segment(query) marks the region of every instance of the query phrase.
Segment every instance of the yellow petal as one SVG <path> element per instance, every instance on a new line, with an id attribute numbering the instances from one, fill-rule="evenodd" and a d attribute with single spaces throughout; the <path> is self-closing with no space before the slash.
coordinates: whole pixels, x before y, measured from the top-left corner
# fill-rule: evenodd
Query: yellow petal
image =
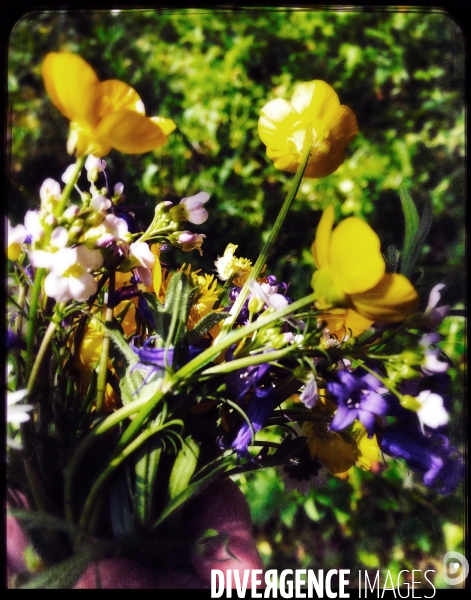
<path id="1" fill-rule="evenodd" d="M 46 90 L 54 105 L 71 121 L 85 122 L 92 127 L 98 123 L 99 117 L 98 109 L 99 97 L 99 81 L 97 75 L 88 63 L 76 54 L 65 52 L 47 54 L 42 65 L 42 74 Z"/>
<path id="2" fill-rule="evenodd" d="M 318 268 L 326 267 L 329 263 L 329 253 L 330 241 L 335 215 L 334 206 L 331 204 L 324 210 L 317 228 L 316 237 L 311 247 L 315 263 Z"/>
<path id="3" fill-rule="evenodd" d="M 345 160 L 345 153 L 342 148 L 332 147 L 327 155 L 321 155 L 316 158 L 314 162 L 309 162 L 306 168 L 304 175 L 307 177 L 315 178 L 324 177 L 334 173 Z"/>
<path id="4" fill-rule="evenodd" d="M 98 139 L 95 131 L 87 127 L 83 127 L 78 122 L 72 121 L 69 128 L 69 134 L 67 142 L 67 152 L 72 155 L 74 151 L 77 158 L 91 154 L 99 159 L 109 153 L 111 149 L 111 145 L 103 141 Z"/>
<path id="5" fill-rule="evenodd" d="M 330 132 L 329 139 L 333 146 L 338 146 L 343 149 L 351 143 L 359 131 L 356 116 L 350 108 L 342 104 L 341 106 L 324 118 Z"/>
<path id="6" fill-rule="evenodd" d="M 419 301 L 417 292 L 408 279 L 402 275 L 398 274 L 385 274 L 379 283 L 372 289 L 364 293 L 350 295 L 349 298 L 355 310 L 367 318 L 375 321 L 390 322 L 399 322 L 403 320 L 418 309 Z"/>
<path id="7" fill-rule="evenodd" d="M 134 89 L 123 82 L 116 80 L 106 80 L 99 84 L 100 101 L 99 112 L 101 118 L 112 112 L 115 112 L 122 109 L 125 109 L 145 115 L 145 108 L 140 97 Z"/>
<path id="8" fill-rule="evenodd" d="M 177 126 L 173 120 L 158 116 L 153 117 L 149 117 L 149 119 L 160 127 L 163 132 L 166 137 L 175 130 Z"/>
<path id="9" fill-rule="evenodd" d="M 322 321 L 326 322 L 326 326 L 330 333 L 336 337 L 340 341 L 344 339 L 347 335 L 356 337 L 368 329 L 373 323 L 373 321 L 363 316 L 356 311 L 350 308 L 333 308 L 326 312 L 323 313 L 317 317 L 318 321 Z"/>
<path id="10" fill-rule="evenodd" d="M 127 110 L 119 110 L 104 117 L 97 128 L 96 132 L 99 139 L 121 152 L 131 154 L 135 154 L 147 152 L 159 147 L 166 143 L 167 139 L 161 128 L 150 119 L 138 113 Z"/>
<path id="11" fill-rule="evenodd" d="M 288 138 L 291 136 L 292 128 L 300 121 L 300 116 L 286 100 L 279 98 L 269 102 L 262 108 L 258 126 L 259 135 L 263 143 L 268 147 L 272 149 L 282 149 L 286 148 Z"/>
<path id="12" fill-rule="evenodd" d="M 317 119 L 323 120 L 327 111 L 335 110 L 340 104 L 337 94 L 332 87 L 322 80 L 315 80 L 310 82 L 300 84 L 296 89 L 291 100 L 291 104 L 295 110 L 311 123 Z"/>
<path id="13" fill-rule="evenodd" d="M 271 148 L 267 147 L 266 151 L 267 157 L 274 161 L 274 165 L 276 169 L 288 172 L 295 173 L 299 165 L 300 158 L 298 153 L 295 154 L 287 148 L 280 150 L 274 150 Z"/>
<path id="14" fill-rule="evenodd" d="M 369 225 L 357 217 L 349 217 L 341 222 L 333 231 L 330 244 L 330 269 L 346 294 L 351 294 L 364 292 L 374 287 L 383 277 L 385 270 L 385 262 L 380 251 L 380 241 L 377 235 Z"/>

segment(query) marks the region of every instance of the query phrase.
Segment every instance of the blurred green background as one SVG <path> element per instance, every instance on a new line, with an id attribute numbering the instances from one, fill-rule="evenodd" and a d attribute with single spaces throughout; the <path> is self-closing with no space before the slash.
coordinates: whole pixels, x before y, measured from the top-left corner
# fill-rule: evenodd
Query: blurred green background
<path id="1" fill-rule="evenodd" d="M 173 118 L 178 127 L 164 147 L 150 154 L 129 156 L 113 151 L 106 157 L 109 185 L 122 181 L 128 204 L 135 206 L 139 221 L 148 223 L 156 203 L 165 200 L 175 201 L 203 190 L 210 193 L 208 222 L 193 229 L 206 235 L 203 257 L 170 249 L 164 258 L 175 267 L 185 261 L 213 273 L 214 261 L 230 242 L 238 245 L 238 255 L 255 260 L 294 177 L 275 170 L 256 132 L 260 109 L 267 101 L 277 97 L 289 99 L 297 82 L 325 79 L 357 116 L 360 133 L 348 149 L 346 162 L 332 175 L 324 179 L 304 180 L 266 271 L 291 284 L 290 295 L 296 299 L 309 292 L 313 264 L 310 248 L 323 207 L 333 202 L 339 215 L 364 216 L 379 234 L 386 250 L 389 244 L 401 245 L 404 232 L 398 190 L 406 185 L 421 211 L 426 200 L 433 202 L 434 223 L 421 258 L 425 281 L 449 281 L 443 300 L 458 309 L 464 306 L 464 289 L 465 219 L 465 156 L 464 37 L 458 25 L 444 12 L 397 10 L 382 11 L 272 10 L 151 10 L 66 12 L 44 11 L 28 13 L 15 27 L 9 42 L 8 75 L 10 134 L 8 142 L 9 212 L 13 224 L 21 221 L 26 210 L 37 205 L 40 185 L 47 176 L 58 180 L 73 159 L 65 153 L 68 123 L 46 96 L 41 77 L 41 62 L 48 51 L 76 51 L 92 65 L 101 79 L 118 78 L 137 89 L 149 114 Z M 381 478 L 354 468 L 348 480 L 331 478 L 322 489 L 311 489 L 308 495 L 285 490 L 277 471 L 263 471 L 237 480 L 249 500 L 260 550 L 269 568 L 351 568 L 353 582 L 358 569 L 397 573 L 402 569 L 436 569 L 435 585 L 442 586 L 441 559 L 446 550 L 463 551 L 465 492 L 464 484 L 452 497 L 440 498 L 425 490 L 404 465 L 391 462 Z M 443 347 L 458 366 L 453 383 L 455 417 L 449 430 L 452 442 L 463 448 L 464 327 L 460 317 L 445 320 Z"/>

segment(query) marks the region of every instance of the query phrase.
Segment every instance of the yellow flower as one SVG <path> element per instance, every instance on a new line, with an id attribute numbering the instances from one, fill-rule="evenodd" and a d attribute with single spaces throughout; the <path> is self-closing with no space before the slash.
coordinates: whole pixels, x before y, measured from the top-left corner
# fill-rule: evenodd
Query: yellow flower
<path id="1" fill-rule="evenodd" d="M 184 263 L 181 268 L 177 270 L 183 272 L 189 279 L 190 284 L 192 288 L 198 288 L 198 291 L 193 301 L 190 312 L 188 323 L 189 330 L 193 329 L 201 319 L 212 311 L 214 304 L 219 300 L 219 290 L 217 288 L 217 281 L 214 275 L 201 274 L 201 269 L 193 271 L 190 264 L 187 268 Z"/>
<path id="2" fill-rule="evenodd" d="M 350 144 L 358 132 L 358 127 L 355 115 L 347 106 L 341 105 L 337 94 L 328 84 L 320 80 L 316 80 L 300 84 L 296 89 L 290 102 L 280 98 L 268 102 L 262 109 L 258 129 L 261 140 L 267 147 L 267 156 L 274 161 L 275 168 L 293 173 L 298 169 L 307 130 L 311 130 L 313 135 L 311 152 L 305 172 L 306 177 L 324 177 L 334 172 L 345 160 L 344 148 Z"/>
<path id="3" fill-rule="evenodd" d="M 221 280 L 226 281 L 233 275 L 234 275 L 233 283 L 235 286 L 242 287 L 247 279 L 252 269 L 252 263 L 249 259 L 236 257 L 235 252 L 238 246 L 234 244 L 230 243 L 227 246 L 222 257 L 218 257 L 215 264 L 218 275 Z"/>
<path id="4" fill-rule="evenodd" d="M 359 421 L 355 421 L 352 432 L 354 436 L 354 452 L 357 460 L 356 464 L 363 470 L 371 470 L 372 464 L 379 461 L 381 457 L 381 452 L 375 434 L 370 440 L 367 430 Z"/>
<path id="5" fill-rule="evenodd" d="M 419 302 L 416 290 L 404 275 L 386 273 L 386 265 L 380 250 L 380 240 L 368 224 L 356 217 L 350 217 L 344 220 L 332 231 L 334 220 L 334 207 L 330 204 L 324 211 L 317 229 L 316 238 L 312 246 L 312 251 L 318 270 L 314 272 L 311 283 L 317 297 L 316 306 L 321 310 L 333 307 L 352 308 L 363 316 L 373 321 L 392 322 L 399 322 L 418 309 Z"/>
<path id="6" fill-rule="evenodd" d="M 346 472 L 356 461 L 353 444 L 347 442 L 337 433 L 329 430 L 327 423 L 310 422 L 305 423 L 305 430 L 308 440 L 308 447 L 312 460 L 317 457 L 332 473 L 337 474 Z"/>
<path id="7" fill-rule="evenodd" d="M 113 147 L 122 153 L 136 154 L 150 151 L 161 146 L 167 141 L 167 136 L 177 127 L 172 120 L 161 117 L 146 117 L 143 103 L 135 90 L 123 82 L 116 80 L 108 80 L 100 82 L 95 72 L 87 62 L 77 55 L 69 52 L 54 52 L 46 55 L 42 67 L 42 74 L 46 90 L 53 103 L 70 121 L 70 126 L 67 150 L 70 155 L 75 151 L 77 158 L 91 153 L 98 158 L 106 155 Z"/>

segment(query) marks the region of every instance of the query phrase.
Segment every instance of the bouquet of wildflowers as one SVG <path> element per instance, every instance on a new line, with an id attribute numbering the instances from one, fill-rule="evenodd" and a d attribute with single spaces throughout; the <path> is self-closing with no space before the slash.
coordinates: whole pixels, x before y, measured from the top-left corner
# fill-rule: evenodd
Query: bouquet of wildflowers
<path id="1" fill-rule="evenodd" d="M 17 574 L 13 585 L 28 587 L 72 587 L 90 562 L 113 556 L 151 557 L 165 567 L 169 549 L 178 552 L 179 516 L 194 497 L 224 477 L 266 467 L 279 467 L 289 479 L 310 485 L 320 477 L 345 473 L 354 465 L 380 473 L 379 464 L 398 459 L 440 495 L 452 492 L 463 478 L 463 458 L 446 436 L 450 408 L 447 393 L 451 363 L 439 348 L 439 326 L 451 308 L 440 303 L 443 282 L 422 283 L 417 262 L 433 221 L 429 204 L 420 215 L 407 190 L 401 194 L 406 236 L 385 253 L 377 233 L 359 217 L 337 218 L 333 204 L 323 210 L 311 248 L 316 267 L 311 280 L 312 293 L 304 297 L 270 271 L 270 256 L 303 177 L 318 178 L 331 174 L 344 162 L 346 149 L 359 131 L 354 113 L 327 83 L 317 80 L 299 84 L 290 102 L 279 98 L 266 103 L 259 118 L 259 135 L 275 168 L 294 174 L 289 193 L 255 264 L 238 253 L 237 240 L 230 240 L 211 273 L 193 269 L 188 258 L 176 270 L 165 261 L 170 252 L 200 252 L 207 241 L 197 226 L 211 218 L 205 206 L 211 196 L 203 189 L 175 204 L 157 199 L 152 223 L 140 223 L 127 203 L 118 173 L 107 173 L 105 156 L 111 149 L 136 155 L 161 147 L 177 126 L 170 118 L 148 117 L 136 91 L 119 80 L 100 81 L 91 67 L 77 54 L 49 53 L 41 66 L 45 88 L 54 106 L 71 122 L 66 151 L 77 158 L 58 181 L 47 178 L 40 189 L 38 208 L 27 212 L 23 223 L 8 226 L 7 434 L 8 500 L 14 516 L 27 527 L 30 544 L 27 549 L 28 573 Z"/>

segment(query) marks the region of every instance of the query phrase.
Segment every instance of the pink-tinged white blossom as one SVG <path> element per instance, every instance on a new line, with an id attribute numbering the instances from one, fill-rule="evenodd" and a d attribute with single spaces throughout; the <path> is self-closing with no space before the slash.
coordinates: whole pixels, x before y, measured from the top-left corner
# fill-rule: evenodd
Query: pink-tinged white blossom
<path id="1" fill-rule="evenodd" d="M 446 285 L 440 282 L 439 284 L 435 285 L 430 292 L 428 304 L 424 312 L 424 325 L 433 330 L 437 330 L 443 320 L 447 315 L 450 309 L 450 305 L 437 306 L 441 298 L 441 291 Z"/>
<path id="2" fill-rule="evenodd" d="M 58 302 L 66 302 L 73 299 L 81 302 L 85 301 L 97 291 L 97 283 L 91 273 L 103 265 L 103 258 L 99 250 L 90 250 L 86 246 L 82 245 L 72 248 L 63 248 L 54 254 L 54 259 L 50 267 L 51 271 L 47 276 L 44 283 L 44 287 L 46 295 L 53 298 Z"/>
<path id="3" fill-rule="evenodd" d="M 201 247 L 205 237 L 207 237 L 203 234 L 195 234 L 188 231 L 184 231 L 179 234 L 177 239 L 180 244 L 183 251 L 185 252 L 189 252 L 195 249 L 199 251 L 200 255 L 202 255 Z"/>
<path id="4" fill-rule="evenodd" d="M 115 184 L 114 189 L 114 194 L 120 196 L 123 194 L 124 188 L 124 184 L 120 182 L 119 182 Z"/>
<path id="5" fill-rule="evenodd" d="M 112 202 L 104 196 L 102 195 L 96 195 L 91 201 L 91 205 L 94 210 L 100 213 L 106 213 L 107 210 L 112 207 Z"/>
<path id="6" fill-rule="evenodd" d="M 260 298 L 267 306 L 277 310 L 284 308 L 288 305 L 288 301 L 285 296 L 276 292 L 278 288 L 277 286 L 272 286 L 268 283 L 263 283 L 261 284 L 254 280 L 249 281 L 249 287 L 253 296 Z"/>
<path id="7" fill-rule="evenodd" d="M 129 249 L 129 256 L 128 258 L 134 262 L 137 261 L 139 265 L 136 268 L 138 275 L 143 284 L 147 286 L 150 286 L 152 282 L 153 270 L 155 263 L 155 257 L 148 245 L 144 242 L 135 242 L 130 244 Z"/>
<path id="8" fill-rule="evenodd" d="M 47 202 L 51 199 L 55 200 L 59 200 L 61 195 L 61 188 L 58 182 L 51 178 L 47 178 L 42 184 L 40 190 L 40 195 L 41 203 L 43 204 Z"/>
<path id="9" fill-rule="evenodd" d="M 7 219 L 7 255 L 10 260 L 15 261 L 18 259 L 21 253 L 21 245 L 25 240 L 27 235 L 26 228 L 21 224 L 19 224 L 14 227 L 12 227 L 8 218 Z"/>
<path id="10" fill-rule="evenodd" d="M 31 239 L 31 244 L 34 248 L 35 243 L 41 241 L 44 237 L 45 232 L 39 216 L 38 212 L 34 210 L 30 210 L 26 212 L 24 222 L 27 234 Z"/>
<path id="11" fill-rule="evenodd" d="M 104 171 L 107 165 L 106 161 L 96 157 L 92 155 L 89 155 L 85 163 L 85 169 L 89 172 L 95 170 L 98 172 L 100 172 Z"/>
<path id="12" fill-rule="evenodd" d="M 209 200 L 210 196 L 207 192 L 201 192 L 191 197 L 183 198 L 179 203 L 184 206 L 186 219 L 191 223 L 200 225 L 208 219 L 208 211 L 202 206 Z"/>
<path id="13" fill-rule="evenodd" d="M 422 431 L 425 435 L 424 426 L 425 425 L 434 429 L 446 425 L 449 419 L 449 415 L 443 405 L 443 399 L 440 395 L 433 393 L 429 390 L 421 392 L 416 399 L 422 406 L 417 410 L 417 414 Z"/>
<path id="14" fill-rule="evenodd" d="M 449 366 L 447 362 L 439 360 L 439 356 L 442 354 L 440 349 L 434 345 L 440 341 L 440 335 L 435 332 L 430 332 L 421 339 L 419 343 L 424 352 L 424 361 L 422 365 L 422 371 L 427 375 L 431 375 L 435 373 L 442 373 L 446 372 Z"/>
<path id="15" fill-rule="evenodd" d="M 53 247 L 58 249 L 66 247 L 69 238 L 69 234 L 67 229 L 63 226 L 59 226 L 54 229 L 51 234 L 50 239 L 50 245 Z"/>
<path id="16" fill-rule="evenodd" d="M 88 229 L 84 236 L 85 241 L 89 242 L 93 241 L 97 247 L 102 248 L 106 247 L 114 242 L 122 243 L 127 242 L 128 226 L 125 220 L 112 214 L 107 214 L 100 225 Z"/>
<path id="17" fill-rule="evenodd" d="M 73 221 L 80 211 L 79 207 L 77 205 L 73 204 L 73 205 L 69 206 L 64 212 L 62 216 L 65 221 Z"/>

